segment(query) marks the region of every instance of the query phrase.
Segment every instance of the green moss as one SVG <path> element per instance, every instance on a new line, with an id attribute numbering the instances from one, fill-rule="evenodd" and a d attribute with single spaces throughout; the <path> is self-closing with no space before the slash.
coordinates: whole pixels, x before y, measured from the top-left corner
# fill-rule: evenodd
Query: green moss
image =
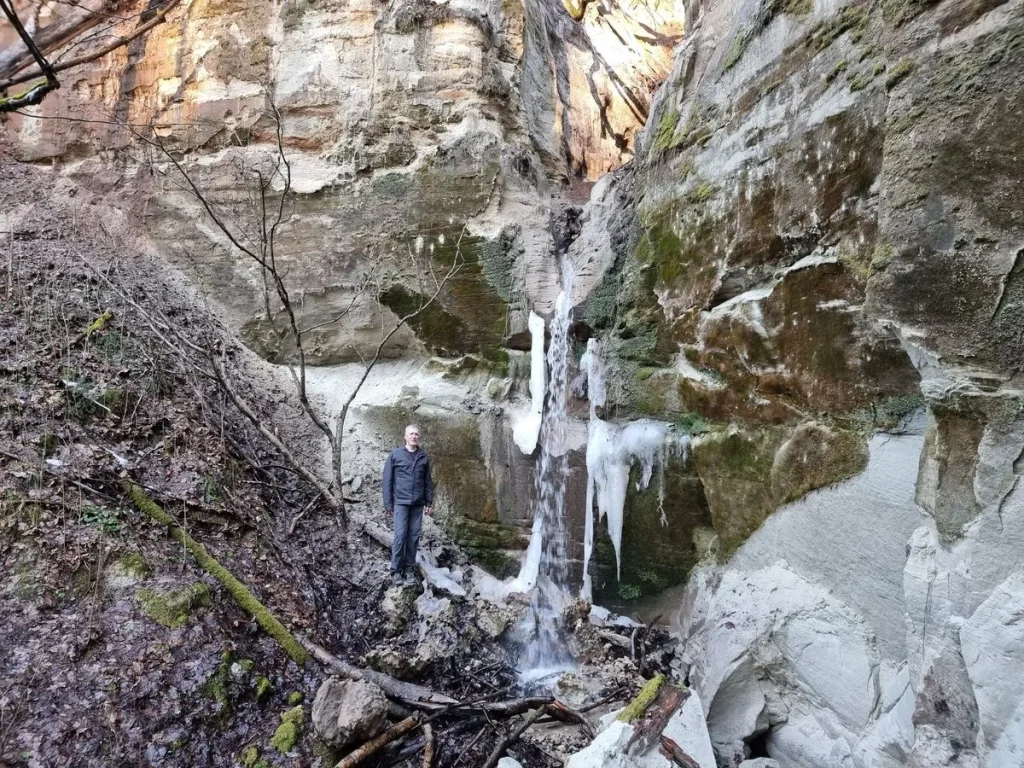
<path id="1" fill-rule="evenodd" d="M 712 430 L 709 422 L 700 415 L 696 413 L 685 413 L 676 419 L 675 424 L 680 431 L 692 436 L 706 433 Z"/>
<path id="2" fill-rule="evenodd" d="M 624 583 L 620 583 L 618 589 L 619 596 L 624 600 L 634 601 L 643 595 L 642 589 L 639 585 Z"/>
<path id="3" fill-rule="evenodd" d="M 256 699 L 261 702 L 268 697 L 273 691 L 273 686 L 270 680 L 266 677 L 261 675 L 256 679 L 255 690 Z"/>
<path id="4" fill-rule="evenodd" d="M 518 226 L 510 226 L 503 229 L 497 238 L 481 242 L 479 248 L 479 262 L 485 279 L 499 297 L 506 302 L 512 302 L 515 297 L 515 265 L 524 253 L 521 245 Z"/>
<path id="5" fill-rule="evenodd" d="M 838 62 L 830 73 L 826 77 L 826 83 L 832 83 L 838 76 L 847 71 L 848 67 L 848 63 L 846 59 L 843 59 Z"/>
<path id="6" fill-rule="evenodd" d="M 631 723 L 639 720 L 650 706 L 655 701 L 660 690 L 666 681 L 665 675 L 660 674 L 647 682 L 627 707 L 618 715 L 617 720 L 622 722 Z"/>
<path id="7" fill-rule="evenodd" d="M 104 532 L 114 534 L 119 533 L 121 528 L 120 513 L 116 510 L 106 508 L 91 504 L 87 504 L 82 507 L 80 514 L 80 519 L 83 523 L 101 528 Z"/>
<path id="8" fill-rule="evenodd" d="M 141 487 L 130 481 L 124 481 L 124 488 L 137 508 L 158 523 L 168 527 L 171 537 L 180 543 L 196 560 L 198 564 L 224 586 L 243 610 L 252 615 L 260 626 L 280 645 L 297 664 L 304 664 L 310 657 L 302 646 L 253 594 L 225 568 L 207 552 L 205 548 L 177 525 L 176 521 L 147 496 Z"/>
<path id="9" fill-rule="evenodd" d="M 141 552 L 136 551 L 127 553 L 120 558 L 120 564 L 125 572 L 140 579 L 145 579 L 150 575 L 151 569 Z"/>
<path id="10" fill-rule="evenodd" d="M 723 65 L 725 71 L 729 71 L 739 62 L 755 34 L 753 27 L 748 27 L 736 34 L 733 39 Z"/>
<path id="11" fill-rule="evenodd" d="M 884 20 L 894 27 L 898 27 L 910 21 L 923 12 L 927 7 L 937 4 L 940 0 L 881 0 L 881 4 Z"/>
<path id="12" fill-rule="evenodd" d="M 714 185 L 706 181 L 701 181 L 691 190 L 686 194 L 684 199 L 691 204 L 695 204 L 704 203 L 718 192 L 718 188 Z"/>
<path id="13" fill-rule="evenodd" d="M 294 691 L 289 693 L 287 701 L 290 706 L 295 706 L 302 703 L 304 700 L 304 694 L 299 691 Z"/>
<path id="14" fill-rule="evenodd" d="M 855 3 L 843 7 L 835 17 L 819 26 L 809 37 L 810 44 L 819 50 L 826 48 L 846 32 L 851 32 L 851 38 L 855 37 L 859 38 L 869 23 L 869 9 L 860 4 Z"/>
<path id="15" fill-rule="evenodd" d="M 892 396 L 872 405 L 869 411 L 866 415 L 872 427 L 882 430 L 889 430 L 897 428 L 903 420 L 925 405 L 925 400 L 921 393 L 912 393 Z"/>
<path id="16" fill-rule="evenodd" d="M 98 317 L 85 329 L 84 334 L 87 339 L 93 334 L 104 328 L 107 323 L 114 318 L 114 314 L 111 310 L 106 310 Z"/>
<path id="17" fill-rule="evenodd" d="M 229 686 L 231 679 L 230 670 L 232 662 L 232 655 L 230 651 L 225 651 L 221 656 L 220 663 L 204 683 L 203 690 L 206 695 L 218 703 L 222 714 L 226 714 L 230 711 L 231 703 L 229 692 Z"/>
<path id="18" fill-rule="evenodd" d="M 772 15 L 783 13 L 787 13 L 798 17 L 806 15 L 812 10 L 813 6 L 812 0 L 771 0 L 769 6 Z"/>
<path id="19" fill-rule="evenodd" d="M 246 747 L 239 756 L 239 760 L 243 768 L 255 768 L 260 756 L 259 748 L 255 745 L 251 745 Z"/>
<path id="20" fill-rule="evenodd" d="M 879 61 L 874 64 L 871 71 L 872 77 L 876 77 L 882 73 L 886 70 L 886 63 Z"/>
<path id="21" fill-rule="evenodd" d="M 304 720 L 304 711 L 302 706 L 296 706 L 281 715 L 281 723 L 276 730 L 270 741 L 272 747 L 282 754 L 286 754 L 294 748 L 298 741 Z"/>
<path id="22" fill-rule="evenodd" d="M 870 84 L 873 79 L 873 75 L 869 74 L 864 74 L 851 79 L 849 83 L 849 88 L 851 92 L 857 92 L 865 89 Z"/>
<path id="23" fill-rule="evenodd" d="M 888 91 L 895 87 L 913 72 L 917 66 L 911 59 L 901 59 L 888 74 L 885 81 L 885 86 Z"/>
<path id="24" fill-rule="evenodd" d="M 672 147 L 674 140 L 680 116 L 678 110 L 673 107 L 664 113 L 658 123 L 654 136 L 652 147 L 652 151 L 656 153 L 661 153 Z"/>
<path id="25" fill-rule="evenodd" d="M 209 586 L 202 582 L 198 582 L 184 589 L 161 593 L 148 589 L 139 590 L 138 598 L 143 611 L 154 620 L 169 628 L 175 628 L 185 624 L 194 608 L 210 606 L 212 599 Z"/>
<path id="26" fill-rule="evenodd" d="M 888 267 L 894 256 L 894 249 L 892 245 L 880 242 L 876 244 L 871 256 L 870 265 L 870 269 L 872 274 L 882 271 Z"/>

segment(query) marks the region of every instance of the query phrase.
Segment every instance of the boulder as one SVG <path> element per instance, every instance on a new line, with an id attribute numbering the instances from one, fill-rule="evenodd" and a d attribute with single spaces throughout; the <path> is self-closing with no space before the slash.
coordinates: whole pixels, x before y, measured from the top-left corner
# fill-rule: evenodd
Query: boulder
<path id="1" fill-rule="evenodd" d="M 768 758 L 755 758 L 757 759 L 746 760 L 741 763 L 738 768 L 781 768 L 780 764 L 778 761 Z"/>
<path id="2" fill-rule="evenodd" d="M 523 768 L 523 766 L 516 760 L 512 758 L 508 757 L 504 757 L 499 760 L 496 768 Z"/>
<path id="3" fill-rule="evenodd" d="M 572 755 L 566 764 L 567 768 L 672 768 L 675 764 L 655 749 L 641 755 L 627 755 L 626 750 L 634 731 L 634 725 L 614 718 L 586 748 Z M 705 724 L 702 704 L 696 692 L 692 693 L 669 721 L 662 733 L 676 743 L 682 751 L 692 758 L 700 768 L 717 768 L 710 738 Z"/>
<path id="4" fill-rule="evenodd" d="M 360 744 L 384 731 L 387 726 L 388 702 L 383 692 L 374 684 L 364 681 L 339 680 L 332 677 L 320 686 L 313 704 L 312 719 L 315 732 L 325 743 L 336 748 L 343 748 Z"/>

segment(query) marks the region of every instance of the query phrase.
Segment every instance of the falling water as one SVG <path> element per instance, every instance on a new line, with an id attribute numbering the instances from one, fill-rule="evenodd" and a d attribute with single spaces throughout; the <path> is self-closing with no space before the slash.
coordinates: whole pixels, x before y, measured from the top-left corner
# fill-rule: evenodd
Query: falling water
<path id="1" fill-rule="evenodd" d="M 561 635 L 561 612 L 568 594 L 567 537 L 565 522 L 565 493 L 568 465 L 565 446 L 567 381 L 569 360 L 572 273 L 567 262 L 563 271 L 562 293 L 558 297 L 550 329 L 550 342 L 546 358 L 548 373 L 547 400 L 541 434 L 541 450 L 535 473 L 536 500 L 534 535 L 540 543 L 536 586 L 532 593 L 531 605 L 520 626 L 520 632 L 525 641 L 520 660 L 521 680 L 526 685 L 533 685 L 573 665 Z"/>

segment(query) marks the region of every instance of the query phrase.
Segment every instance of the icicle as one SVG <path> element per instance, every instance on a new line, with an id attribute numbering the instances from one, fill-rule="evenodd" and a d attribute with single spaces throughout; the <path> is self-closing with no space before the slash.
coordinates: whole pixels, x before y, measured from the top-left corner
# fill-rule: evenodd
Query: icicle
<path id="1" fill-rule="evenodd" d="M 667 450 L 664 441 L 658 450 L 658 507 L 660 515 L 660 523 L 663 527 L 667 527 L 668 523 L 667 517 L 665 511 L 665 492 L 666 486 L 665 482 L 667 458 Z"/>
<path id="2" fill-rule="evenodd" d="M 543 318 L 531 311 L 528 322 L 531 338 L 531 358 L 530 381 L 531 404 L 528 412 L 517 417 L 513 425 L 513 439 L 523 454 L 530 455 L 535 450 L 541 430 L 543 405 L 545 390 L 545 359 L 544 346 L 545 326 Z"/>

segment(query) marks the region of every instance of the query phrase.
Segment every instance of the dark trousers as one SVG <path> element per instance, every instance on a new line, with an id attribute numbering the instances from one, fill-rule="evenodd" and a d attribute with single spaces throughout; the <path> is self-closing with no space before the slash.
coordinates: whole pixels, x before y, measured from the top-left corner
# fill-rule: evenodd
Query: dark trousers
<path id="1" fill-rule="evenodd" d="M 394 508 L 394 517 L 395 529 L 392 547 L 391 572 L 397 573 L 415 568 L 417 548 L 421 532 L 423 515 L 423 506 L 414 506 L 395 503 Z"/>

